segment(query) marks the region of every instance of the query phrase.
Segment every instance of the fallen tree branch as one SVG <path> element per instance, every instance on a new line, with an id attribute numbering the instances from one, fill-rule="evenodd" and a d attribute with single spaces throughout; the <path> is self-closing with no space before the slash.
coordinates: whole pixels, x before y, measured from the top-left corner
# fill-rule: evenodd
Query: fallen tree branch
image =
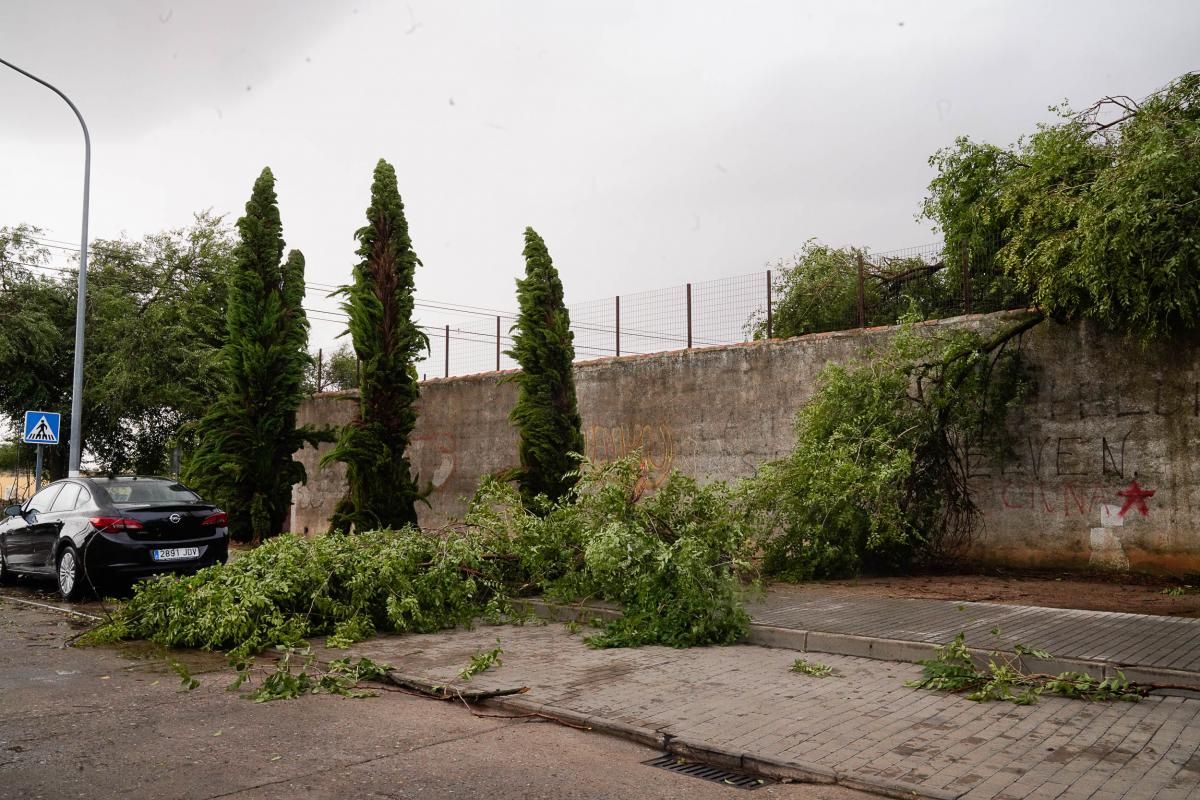
<path id="1" fill-rule="evenodd" d="M 464 699 L 460 698 L 469 713 L 478 718 L 501 719 L 530 719 L 534 718 L 543 719 L 578 730 L 585 731 L 593 730 L 590 726 L 576 724 L 542 712 L 530 712 L 519 714 L 506 715 L 500 714 L 486 714 L 478 712 Z"/>
<path id="2" fill-rule="evenodd" d="M 589 726 L 576 724 L 543 712 L 532 712 L 516 714 L 487 714 L 476 711 L 472 705 L 491 699 L 523 694 L 529 691 L 529 687 L 523 687 L 493 690 L 465 690 L 446 685 L 433 683 L 424 679 L 401 675 L 388 670 L 386 680 L 397 688 L 392 690 L 415 696 L 449 702 L 460 701 L 472 716 L 479 718 L 502 719 L 542 719 L 582 731 L 591 731 Z"/>
<path id="3" fill-rule="evenodd" d="M 528 687 L 522 687 L 493 690 L 460 689 L 444 684 L 436 684 L 420 678 L 400 675 L 388 670 L 386 674 L 387 681 L 396 686 L 436 699 L 450 701 L 458 699 L 468 702 L 477 703 L 491 698 L 508 696 L 525 693 L 529 691 Z"/>

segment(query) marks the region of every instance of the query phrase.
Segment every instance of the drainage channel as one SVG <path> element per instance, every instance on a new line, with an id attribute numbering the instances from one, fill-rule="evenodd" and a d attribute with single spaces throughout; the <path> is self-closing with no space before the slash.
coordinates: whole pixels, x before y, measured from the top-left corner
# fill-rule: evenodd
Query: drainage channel
<path id="1" fill-rule="evenodd" d="M 760 777 L 743 772 L 683 759 L 673 754 L 666 754 L 641 763 L 646 765 L 667 770 L 676 773 L 742 789 L 756 789 L 766 785 L 775 784 L 775 780 Z"/>

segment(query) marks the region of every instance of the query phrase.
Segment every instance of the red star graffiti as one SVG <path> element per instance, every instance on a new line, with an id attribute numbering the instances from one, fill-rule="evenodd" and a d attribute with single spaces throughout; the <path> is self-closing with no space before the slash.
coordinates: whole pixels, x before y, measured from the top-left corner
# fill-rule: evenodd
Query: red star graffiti
<path id="1" fill-rule="evenodd" d="M 1135 479 L 1127 488 L 1118 492 L 1119 496 L 1124 497 L 1125 501 L 1118 515 L 1123 517 L 1130 508 L 1135 508 L 1144 516 L 1148 516 L 1149 511 L 1145 499 L 1155 495 L 1155 490 L 1142 489 Z"/>

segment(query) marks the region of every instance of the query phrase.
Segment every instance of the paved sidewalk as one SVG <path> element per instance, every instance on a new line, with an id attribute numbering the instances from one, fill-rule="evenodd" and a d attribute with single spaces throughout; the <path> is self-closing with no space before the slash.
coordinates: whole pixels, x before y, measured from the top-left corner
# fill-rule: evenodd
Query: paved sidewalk
<path id="1" fill-rule="evenodd" d="M 493 702 L 512 711 L 539 711 L 646 742 L 767 771 L 796 774 L 896 796 L 944 798 L 1049 798 L 1111 800 L 1118 798 L 1200 798 L 1200 699 L 1154 696 L 1137 703 L 1093 703 L 1049 697 L 1032 706 L 971 702 L 958 696 L 906 688 L 904 682 L 920 674 L 917 665 L 840 655 L 808 656 L 836 668 L 834 677 L 816 678 L 788 672 L 796 651 L 747 645 L 679 650 L 657 647 L 596 651 L 563 624 L 486 628 L 419 636 L 383 637 L 354 646 L 353 652 L 387 662 L 403 673 L 421 675 L 436 683 L 453 683 L 473 655 L 501 644 L 504 663 L 473 678 L 471 688 L 494 689 L 529 686 L 528 694 Z"/>
<path id="2" fill-rule="evenodd" d="M 1011 652 L 1016 644 L 1048 651 L 1055 657 L 1050 662 L 1027 659 L 1026 668 L 1042 672 L 1058 672 L 1070 669 L 1110 675 L 1120 668 L 1130 680 L 1150 683 L 1200 685 L 1200 619 L 941 600 L 852 596 L 824 591 L 818 594 L 804 587 L 782 586 L 769 589 L 763 598 L 749 606 L 755 628 L 749 640 L 753 643 L 898 660 L 926 659 L 934 646 L 944 644 L 963 631 L 968 646 L 983 652 L 998 650 Z"/>

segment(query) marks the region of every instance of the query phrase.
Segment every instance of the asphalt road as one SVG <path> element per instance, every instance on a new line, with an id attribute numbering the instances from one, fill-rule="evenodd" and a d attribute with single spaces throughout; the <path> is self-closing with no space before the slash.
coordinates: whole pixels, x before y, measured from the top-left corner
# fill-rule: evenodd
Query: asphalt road
<path id="1" fill-rule="evenodd" d="M 201 683 L 194 691 L 183 691 L 163 652 L 145 645 L 105 648 L 64 646 L 87 623 L 19 600 L 59 605 L 52 593 L 23 584 L 0 591 L 0 798 L 156 798 L 495 798 L 671 798 L 736 800 L 747 791 L 641 765 L 657 753 L 624 741 L 547 722 L 474 717 L 462 706 L 390 692 L 362 701 L 324 695 L 258 705 L 226 689 L 233 675 L 218 654 L 172 652 Z M 753 790 L 752 798 L 852 800 L 867 795 L 831 786 L 773 785 Z M 90 614 L 99 610 L 95 603 L 76 607 Z"/>

